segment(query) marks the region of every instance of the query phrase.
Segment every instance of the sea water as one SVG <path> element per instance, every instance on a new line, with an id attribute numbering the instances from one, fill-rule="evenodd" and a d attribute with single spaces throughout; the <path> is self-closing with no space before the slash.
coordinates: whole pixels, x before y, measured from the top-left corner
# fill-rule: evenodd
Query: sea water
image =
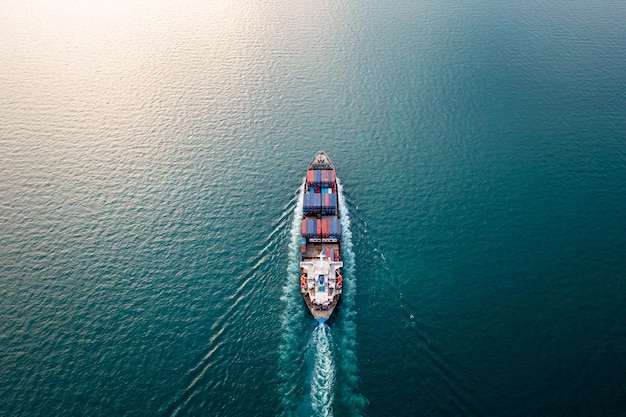
<path id="1" fill-rule="evenodd" d="M 505 416 L 624 415 L 626 408 L 626 233 L 626 10 L 622 1 L 351 1 L 147 0 L 109 1 L 5 1 L 0 20 L 0 416 Z M 310 317 L 298 291 L 299 190 L 309 161 L 319 149 L 328 152 L 343 187 L 345 292 L 335 316 L 322 326 Z"/>

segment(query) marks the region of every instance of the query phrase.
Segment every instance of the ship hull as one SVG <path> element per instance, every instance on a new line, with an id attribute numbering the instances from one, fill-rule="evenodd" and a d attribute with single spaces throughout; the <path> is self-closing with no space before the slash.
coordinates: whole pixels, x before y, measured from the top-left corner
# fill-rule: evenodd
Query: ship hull
<path id="1" fill-rule="evenodd" d="M 318 152 L 309 165 L 306 180 L 302 189 L 303 198 L 302 237 L 300 271 L 300 288 L 305 302 L 312 316 L 319 322 L 324 322 L 330 318 L 338 304 L 343 290 L 343 279 L 342 275 L 343 263 L 341 259 L 341 229 L 339 201 L 339 190 L 333 164 L 324 152 Z"/>

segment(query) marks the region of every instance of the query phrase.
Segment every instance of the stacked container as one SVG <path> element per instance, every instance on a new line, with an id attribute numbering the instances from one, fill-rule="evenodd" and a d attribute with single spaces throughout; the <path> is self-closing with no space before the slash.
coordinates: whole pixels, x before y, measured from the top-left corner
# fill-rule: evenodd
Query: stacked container
<path id="1" fill-rule="evenodd" d="M 303 199 L 303 211 L 305 215 L 318 214 L 322 214 L 322 194 L 306 193 Z"/>
<path id="2" fill-rule="evenodd" d="M 334 170 L 308 170 L 307 173 L 307 186 L 312 187 L 318 188 L 323 187 L 334 188 L 335 183 L 336 179 Z"/>
<path id="3" fill-rule="evenodd" d="M 334 170 L 326 170 L 322 176 L 322 186 L 324 186 L 333 187 L 335 182 L 335 174 Z"/>
<path id="4" fill-rule="evenodd" d="M 335 219 L 329 219 L 329 237 L 331 238 L 340 239 L 341 237 L 341 227 L 339 219 L 333 218 Z"/>
<path id="5" fill-rule="evenodd" d="M 322 238 L 328 238 L 330 235 L 330 224 L 329 219 L 322 219 L 321 222 L 322 226 L 321 235 Z"/>
<path id="6" fill-rule="evenodd" d="M 313 187 L 314 185 L 314 172 L 316 172 L 312 170 L 308 170 L 307 173 L 307 184 L 309 187 Z"/>
<path id="7" fill-rule="evenodd" d="M 332 193 L 330 194 L 325 194 L 305 193 L 303 200 L 303 211 L 305 215 L 314 215 L 318 214 L 325 215 L 337 215 L 337 194 Z"/>
<path id="8" fill-rule="evenodd" d="M 326 218 L 322 219 L 302 219 L 302 237 L 312 239 L 326 238 L 337 239 L 341 239 L 341 227 L 339 219 L 333 218 Z M 303 244 L 307 243 L 303 239 Z"/>
<path id="9" fill-rule="evenodd" d="M 321 215 L 337 215 L 337 194 L 320 194 L 322 204 L 321 209 Z"/>
<path id="10" fill-rule="evenodd" d="M 306 238 L 318 238 L 321 233 L 321 223 L 320 225 L 320 229 L 318 233 L 318 219 L 304 219 L 302 222 L 302 236 Z"/>

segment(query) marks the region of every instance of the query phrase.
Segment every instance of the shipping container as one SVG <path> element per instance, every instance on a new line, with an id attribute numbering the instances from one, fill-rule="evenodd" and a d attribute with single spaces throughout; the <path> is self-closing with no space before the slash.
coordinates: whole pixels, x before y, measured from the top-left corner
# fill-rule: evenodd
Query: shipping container
<path id="1" fill-rule="evenodd" d="M 309 224 L 310 220 L 304 220 L 304 235 L 306 238 L 310 238 L 311 237 L 310 232 L 310 226 Z"/>
<path id="2" fill-rule="evenodd" d="M 327 215 L 329 214 L 328 199 L 328 194 L 324 194 L 326 195 L 323 195 L 322 206 L 322 210 L 321 210 L 323 215 Z"/>
<path id="3" fill-rule="evenodd" d="M 330 219 L 330 237 L 340 239 L 341 235 L 341 228 L 339 219 Z"/>
<path id="4" fill-rule="evenodd" d="M 303 203 L 303 211 L 305 215 L 312 214 L 318 214 L 322 213 L 322 194 L 304 194 Z"/>
<path id="5" fill-rule="evenodd" d="M 322 195 L 320 194 L 313 194 L 313 204 L 316 208 L 315 214 L 316 213 L 321 213 L 322 203 Z"/>
<path id="6" fill-rule="evenodd" d="M 321 230 L 318 230 L 318 220 L 314 219 L 307 221 L 308 225 L 307 226 L 307 232 L 310 237 L 318 239 L 320 238 L 320 234 Z M 321 225 L 320 224 L 320 228 L 321 229 Z"/>
<path id="7" fill-rule="evenodd" d="M 336 215 L 337 210 L 336 203 L 336 194 L 324 194 L 322 196 L 323 198 L 322 203 L 321 214 L 326 215 Z"/>
<path id="8" fill-rule="evenodd" d="M 335 176 L 335 172 L 332 170 L 308 170 L 307 173 L 307 177 L 306 181 L 308 187 L 314 187 L 318 188 L 323 187 L 331 189 L 335 187 L 336 180 Z"/>
<path id="9" fill-rule="evenodd" d="M 325 238 L 329 237 L 330 233 L 330 224 L 328 219 L 323 219 L 321 220 L 322 226 L 321 237 L 324 238 Z"/>
<path id="10" fill-rule="evenodd" d="M 316 171 L 318 170 L 312 172 L 314 172 L 314 178 L 313 182 L 316 187 L 322 186 L 321 185 L 322 181 L 321 179 L 322 175 L 322 171 Z"/>
<path id="11" fill-rule="evenodd" d="M 313 209 L 311 194 L 307 194 L 305 193 L 303 197 L 303 210 L 304 214 L 311 214 Z"/>
<path id="12" fill-rule="evenodd" d="M 330 188 L 334 188 L 335 184 L 335 174 L 333 170 L 325 170 L 321 172 L 320 184 L 321 186 Z"/>

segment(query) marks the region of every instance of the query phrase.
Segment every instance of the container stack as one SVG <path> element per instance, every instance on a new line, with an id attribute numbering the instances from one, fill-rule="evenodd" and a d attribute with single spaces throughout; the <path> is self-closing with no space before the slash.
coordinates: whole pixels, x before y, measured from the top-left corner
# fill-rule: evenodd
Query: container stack
<path id="1" fill-rule="evenodd" d="M 315 172 L 317 171 L 309 170 L 307 172 L 307 186 L 310 187 L 314 187 L 315 185 Z"/>
<path id="2" fill-rule="evenodd" d="M 302 220 L 302 237 L 305 239 L 327 239 L 327 238 L 340 240 L 341 236 L 341 228 L 339 219 L 333 218 L 325 218 L 321 219 L 306 219 Z M 303 245 L 305 245 L 307 241 L 303 240 Z"/>
<path id="3" fill-rule="evenodd" d="M 306 219 L 302 221 L 302 236 L 306 238 L 318 238 L 317 235 L 317 229 L 316 225 L 317 221 L 316 219 L 309 220 L 311 219 Z"/>
<path id="4" fill-rule="evenodd" d="M 318 219 L 304 219 L 302 222 L 302 237 L 310 239 L 320 239 L 323 233 L 322 228 L 322 220 Z M 329 235 L 330 233 L 330 224 L 329 226 Z"/>
<path id="5" fill-rule="evenodd" d="M 321 194 L 321 204 L 322 202 L 321 211 L 321 215 L 337 215 L 337 194 Z"/>
<path id="6" fill-rule="evenodd" d="M 315 215 L 319 214 L 324 215 L 330 215 L 332 216 L 337 215 L 337 194 L 333 193 L 305 193 L 303 200 L 303 213 L 306 215 Z"/>
<path id="7" fill-rule="evenodd" d="M 303 211 L 305 215 L 311 215 L 322 214 L 322 194 L 306 193 L 303 200 Z"/>
<path id="8" fill-rule="evenodd" d="M 322 219 L 321 222 L 322 226 L 321 235 L 322 238 L 328 238 L 330 234 L 330 223 L 328 219 Z"/>
<path id="9" fill-rule="evenodd" d="M 336 179 L 334 170 L 308 170 L 307 173 L 307 186 L 316 188 L 316 189 L 325 187 L 328 188 L 335 188 Z"/>
<path id="10" fill-rule="evenodd" d="M 329 219 L 329 237 L 335 239 L 341 239 L 341 229 L 340 220 L 335 218 L 331 219 Z"/>

